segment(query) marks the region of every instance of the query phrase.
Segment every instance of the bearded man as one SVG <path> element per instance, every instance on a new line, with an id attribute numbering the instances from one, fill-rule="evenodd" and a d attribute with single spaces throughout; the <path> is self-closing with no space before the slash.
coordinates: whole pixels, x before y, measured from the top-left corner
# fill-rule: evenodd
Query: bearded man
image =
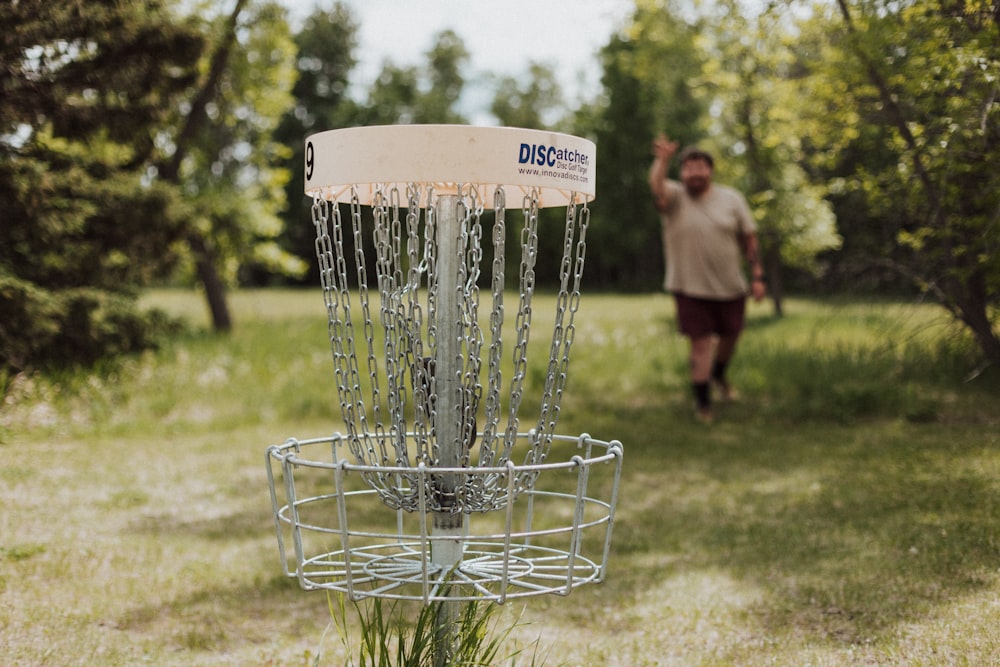
<path id="1" fill-rule="evenodd" d="M 679 330 L 690 342 L 690 380 L 696 403 L 695 417 L 705 424 L 714 420 L 711 391 L 713 384 L 723 400 L 733 400 L 736 392 L 727 379 L 727 371 L 744 326 L 746 297 L 749 293 L 758 302 L 766 295 L 766 285 L 759 257 L 755 224 L 744 196 L 733 188 L 713 182 L 714 160 L 710 154 L 696 147 L 688 147 L 679 155 L 680 182 L 668 179 L 669 165 L 679 145 L 662 134 L 653 141 L 653 159 L 649 174 L 649 187 L 661 218 L 662 238 L 666 268 L 664 288 L 674 296 Z M 744 273 L 744 259 L 751 275 L 749 284 Z"/>

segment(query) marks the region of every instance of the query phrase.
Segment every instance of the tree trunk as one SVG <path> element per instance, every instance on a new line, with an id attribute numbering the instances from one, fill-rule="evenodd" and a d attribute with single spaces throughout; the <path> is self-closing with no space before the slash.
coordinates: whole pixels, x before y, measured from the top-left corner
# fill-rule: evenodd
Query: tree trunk
<path id="1" fill-rule="evenodd" d="M 227 302 L 225 286 L 216 268 L 215 258 L 202 237 L 198 234 L 193 233 L 188 236 L 188 242 L 194 256 L 197 274 L 203 285 L 211 316 L 214 330 L 218 332 L 229 332 L 232 328 L 232 320 Z"/>
<path id="2" fill-rule="evenodd" d="M 207 77 L 191 101 L 191 109 L 175 142 L 175 151 L 170 160 L 160 168 L 160 177 L 167 182 L 179 183 L 181 166 L 190 143 L 207 120 L 206 107 L 218 93 L 220 80 L 226 68 L 232 47 L 236 40 L 238 20 L 247 0 L 236 0 L 225 34 L 212 57 Z M 225 287 L 216 266 L 216 258 L 199 232 L 190 229 L 187 238 L 196 264 L 197 274 L 204 287 L 212 317 L 214 330 L 222 332 L 232 330 L 232 320 L 227 302 Z"/>
<path id="3" fill-rule="evenodd" d="M 952 278 L 948 291 L 949 296 L 959 317 L 969 328 L 989 364 L 1000 366 L 1000 340 L 989 317 L 988 300 L 984 279 L 981 273 L 977 273 L 964 282 Z"/>
<path id="4" fill-rule="evenodd" d="M 981 349 L 989 364 L 996 366 L 1000 366 L 1000 339 L 989 325 L 988 320 L 984 317 L 975 319 L 977 323 L 967 322 L 974 334 Z M 981 323 L 981 320 L 985 320 L 985 324 Z"/>
<path id="5" fill-rule="evenodd" d="M 783 307 L 784 291 L 781 272 L 780 245 L 778 235 L 772 232 L 763 232 L 762 237 L 762 263 L 768 283 L 768 292 L 774 307 L 774 313 L 776 317 L 783 317 Z"/>

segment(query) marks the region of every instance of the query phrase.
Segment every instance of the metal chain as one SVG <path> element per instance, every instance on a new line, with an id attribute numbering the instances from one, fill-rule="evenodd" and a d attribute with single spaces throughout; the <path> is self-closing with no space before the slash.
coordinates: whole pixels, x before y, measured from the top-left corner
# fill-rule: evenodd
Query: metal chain
<path id="1" fill-rule="evenodd" d="M 476 416 L 482 395 L 482 387 L 480 379 L 483 337 L 479 322 L 479 302 L 480 294 L 478 283 L 482 258 L 482 223 L 481 218 L 484 208 L 482 198 L 476 186 L 470 186 L 467 195 L 459 197 L 463 236 L 461 247 L 465 247 L 464 281 L 462 299 L 465 321 L 463 325 L 465 332 L 466 353 L 462 384 L 461 444 L 463 448 L 462 464 L 468 466 L 471 449 L 476 438 L 477 423 Z"/>
<path id="2" fill-rule="evenodd" d="M 524 392 L 524 381 L 527 370 L 527 350 L 531 321 L 531 301 L 534 293 L 535 281 L 534 265 L 537 257 L 538 191 L 533 190 L 523 198 L 522 208 L 524 219 L 524 226 L 521 232 L 521 258 L 519 274 L 519 304 L 515 320 L 515 343 L 513 353 L 513 365 L 508 413 L 508 420 L 505 437 L 506 449 L 505 453 L 509 454 L 509 448 L 516 440 L 519 424 L 518 415 Z"/>
<path id="3" fill-rule="evenodd" d="M 579 306 L 580 290 L 586 250 L 586 232 L 589 225 L 589 208 L 584 204 L 579 212 L 579 220 L 577 220 L 576 194 L 574 193 L 567 208 L 563 252 L 560 268 L 560 286 L 556 308 L 555 323 L 542 402 L 537 431 L 541 439 L 546 445 L 533 452 L 536 462 L 540 462 L 547 453 L 547 445 L 554 433 L 562 396 L 568 374 L 569 354 L 575 334 L 574 319 Z"/>
<path id="4" fill-rule="evenodd" d="M 420 186 L 410 183 L 407 190 L 406 241 L 406 253 L 408 264 L 407 281 L 405 290 L 407 299 L 405 316 L 414 335 L 406 351 L 405 365 L 412 370 L 414 405 L 414 418 L 413 429 L 418 447 L 416 459 L 426 465 L 430 465 L 430 454 L 426 445 L 430 440 L 431 407 L 430 400 L 430 381 L 425 364 L 416 362 L 424 359 L 425 354 L 420 333 L 423 328 L 423 311 L 419 297 L 419 292 L 421 276 L 427 273 L 429 246 L 425 243 L 421 245 L 420 228 Z M 405 465 L 402 461 L 396 465 Z"/>
<path id="5" fill-rule="evenodd" d="M 497 452 L 497 438 L 496 429 L 501 408 L 500 390 L 502 386 L 502 376 L 501 365 L 503 348 L 502 341 L 502 331 L 505 313 L 504 293 L 506 284 L 505 270 L 506 242 L 506 197 L 503 188 L 496 188 L 494 195 L 493 258 L 491 287 L 492 307 L 490 313 L 490 343 L 488 357 L 487 391 L 484 408 L 485 422 L 480 450 L 480 466 L 493 467 L 499 461 L 505 461 L 509 456 L 509 445 L 501 452 Z"/>
<path id="6" fill-rule="evenodd" d="M 339 208 L 336 203 L 327 203 L 317 196 L 314 200 L 312 213 L 316 234 L 315 246 L 320 272 L 320 278 L 328 315 L 328 331 L 334 363 L 336 384 L 341 398 L 342 417 L 349 436 L 350 448 L 355 457 L 361 460 L 367 459 L 361 440 L 367 437 L 365 425 L 367 420 L 357 364 L 350 290 L 348 286 L 348 273 L 342 233 L 344 227 Z M 358 279 L 363 281 L 363 275 Z"/>
<path id="7" fill-rule="evenodd" d="M 389 423 L 388 437 L 384 431 L 379 434 L 379 443 L 384 465 L 398 465 L 400 460 L 395 434 L 406 432 L 404 412 L 406 400 L 405 376 L 400 366 L 405 363 L 405 352 L 407 346 L 399 339 L 406 336 L 407 330 L 404 314 L 400 313 L 401 307 L 402 275 L 397 260 L 400 246 L 399 227 L 399 191 L 394 187 L 387 193 L 381 188 L 377 189 L 372 206 L 374 222 L 373 232 L 378 290 L 380 295 L 380 321 L 383 331 L 383 355 L 385 370 Z M 370 338 L 368 342 L 371 349 L 376 347 L 375 341 Z M 372 370 L 373 377 L 378 374 L 377 363 Z M 387 444 L 393 446 L 391 457 Z"/>
<path id="8" fill-rule="evenodd" d="M 313 208 L 316 244 L 337 384 L 350 450 L 355 459 L 373 467 L 434 465 L 441 455 L 434 428 L 436 398 L 435 378 L 426 361 L 434 356 L 439 335 L 461 335 L 459 398 L 454 418 L 461 419 L 462 466 L 472 465 L 471 444 L 480 437 L 476 466 L 498 467 L 510 460 L 519 437 L 520 416 L 524 401 L 538 253 L 539 191 L 535 188 L 523 196 L 518 281 L 519 300 L 513 327 L 512 371 L 508 388 L 503 386 L 503 331 L 505 320 L 507 206 L 503 187 L 494 190 L 488 342 L 479 321 L 481 267 L 483 260 L 482 194 L 476 186 L 459 186 L 455 206 L 458 238 L 457 276 L 438 276 L 438 223 L 434 188 L 407 184 L 404 203 L 396 186 L 375 185 L 371 209 L 373 258 L 378 287 L 369 283 L 362 205 L 356 185 L 351 187 L 350 222 L 353 262 L 344 246 L 344 225 L 338 205 L 316 198 Z M 590 210 L 573 195 L 567 209 L 555 318 L 539 414 L 526 457 L 528 463 L 544 462 L 554 433 L 567 374 L 585 255 Z M 472 475 L 456 493 L 458 511 L 486 511 L 500 508 L 507 501 L 505 476 Z M 441 507 L 418 507 L 421 479 L 417 474 L 388 474 L 368 471 L 364 476 L 389 506 L 414 511 Z M 445 283 L 458 290 L 459 322 L 438 322 L 439 291 Z M 349 263 L 353 264 L 359 316 L 352 311 Z M 535 474 L 521 473 L 514 486 L 520 491 L 532 486 Z M 372 314 L 374 286 L 379 298 L 378 328 Z M 508 400 L 502 438 L 499 432 L 504 399 Z M 476 434 L 480 403 L 484 420 L 481 434 Z M 486 372 L 481 378 L 485 352 Z"/>

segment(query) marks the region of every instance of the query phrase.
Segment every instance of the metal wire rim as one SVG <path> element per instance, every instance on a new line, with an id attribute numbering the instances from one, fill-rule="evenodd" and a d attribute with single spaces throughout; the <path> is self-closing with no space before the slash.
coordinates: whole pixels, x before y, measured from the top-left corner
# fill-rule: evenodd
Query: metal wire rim
<path id="1" fill-rule="evenodd" d="M 432 546 L 439 540 L 455 540 L 454 536 L 440 537 L 431 533 L 426 513 L 395 510 L 398 525 L 394 531 L 355 529 L 350 525 L 349 510 L 367 502 L 386 509 L 375 489 L 348 489 L 344 478 L 370 471 L 371 466 L 354 463 L 347 459 L 335 459 L 338 448 L 345 446 L 339 433 L 329 437 L 301 440 L 293 439 L 267 449 L 267 471 L 280 556 L 287 576 L 297 579 L 302 588 L 334 590 L 348 594 L 353 599 L 372 597 L 429 602 L 443 600 L 491 600 L 497 602 L 551 593 L 566 595 L 578 586 L 603 580 L 613 527 L 622 460 L 622 443 L 598 441 L 587 436 L 554 436 L 558 441 L 575 443 L 585 451 L 565 461 L 519 466 L 509 462 L 504 467 L 451 469 L 444 472 L 473 477 L 480 475 L 503 475 L 513 481 L 515 468 L 530 467 L 534 477 L 542 482 L 560 471 L 576 472 L 576 493 L 531 489 L 514 494 L 504 510 L 487 513 L 503 517 L 502 524 L 477 533 L 471 516 L 469 533 L 461 538 L 462 560 L 448 567 L 432 562 Z M 603 497 L 591 497 L 589 470 L 598 464 L 614 465 L 614 473 Z M 336 488 L 324 493 L 299 492 L 302 474 L 322 474 Z M 430 476 L 444 471 L 420 465 L 413 469 L 402 467 L 388 472 Z M 536 526 L 535 512 L 549 518 L 566 515 L 567 524 Z M 330 452 L 331 460 L 318 460 L 308 455 L 310 450 L 323 448 Z M 585 549 L 584 537 L 600 546 Z M 320 514 L 327 522 L 315 519 L 321 509 L 330 510 Z"/>

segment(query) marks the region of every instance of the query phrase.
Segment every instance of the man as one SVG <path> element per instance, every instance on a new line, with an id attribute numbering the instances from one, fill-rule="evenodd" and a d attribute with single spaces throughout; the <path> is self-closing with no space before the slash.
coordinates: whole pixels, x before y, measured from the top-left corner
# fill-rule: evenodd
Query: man
<path id="1" fill-rule="evenodd" d="M 746 295 L 749 291 L 757 302 L 765 297 L 766 287 L 759 258 L 755 224 L 744 196 L 732 188 L 712 182 L 714 162 L 710 154 L 696 148 L 687 148 L 680 154 L 680 182 L 667 179 L 667 171 L 679 145 L 662 134 L 653 141 L 654 159 L 649 172 L 649 184 L 661 221 L 666 266 L 665 289 L 674 295 L 680 332 L 690 340 L 690 377 L 696 402 L 696 418 L 705 424 L 713 421 L 711 385 L 715 385 L 724 401 L 734 399 L 735 393 L 725 375 L 743 327 Z M 752 280 L 748 285 L 742 266 L 744 257 L 749 265 Z"/>

